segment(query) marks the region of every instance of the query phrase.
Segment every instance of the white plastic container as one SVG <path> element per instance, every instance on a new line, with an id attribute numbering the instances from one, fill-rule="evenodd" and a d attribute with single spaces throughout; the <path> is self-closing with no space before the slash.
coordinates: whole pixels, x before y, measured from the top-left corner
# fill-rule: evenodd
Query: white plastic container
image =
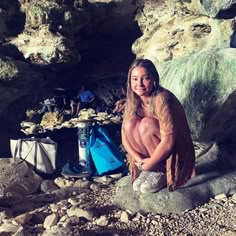
<path id="1" fill-rule="evenodd" d="M 89 165 L 89 143 L 88 145 L 89 139 L 89 135 L 91 122 L 86 120 L 84 121 L 80 121 L 77 126 L 78 126 L 78 146 L 79 162 L 80 164 L 85 166 Z"/>

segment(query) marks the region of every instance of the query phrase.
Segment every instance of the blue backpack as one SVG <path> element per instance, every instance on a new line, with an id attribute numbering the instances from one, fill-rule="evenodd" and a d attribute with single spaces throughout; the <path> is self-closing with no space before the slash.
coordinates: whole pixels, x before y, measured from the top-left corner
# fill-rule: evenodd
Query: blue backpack
<path id="1" fill-rule="evenodd" d="M 117 147 L 103 126 L 97 125 L 91 127 L 90 132 L 90 136 L 89 140 L 90 146 L 90 154 L 95 166 L 98 173 L 100 175 L 104 174 L 104 173 L 113 171 L 123 166 L 124 162 L 122 160 L 122 155 Z"/>

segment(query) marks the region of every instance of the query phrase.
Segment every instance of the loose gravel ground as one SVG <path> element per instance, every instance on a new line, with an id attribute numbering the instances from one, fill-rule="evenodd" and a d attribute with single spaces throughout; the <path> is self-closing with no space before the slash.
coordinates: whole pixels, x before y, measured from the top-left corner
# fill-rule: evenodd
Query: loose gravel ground
<path id="1" fill-rule="evenodd" d="M 133 213 L 127 210 L 118 209 L 112 204 L 112 200 L 115 193 L 115 182 L 111 183 L 102 183 L 88 182 L 77 192 L 71 192 L 70 198 L 61 198 L 61 200 L 56 202 L 45 203 L 45 200 L 50 199 L 49 195 L 42 201 L 43 198 L 36 194 L 34 204 L 33 210 L 25 212 L 20 216 L 8 217 L 3 217 L 3 211 L 1 214 L 0 235 L 31 236 L 91 236 L 95 235 L 108 236 L 148 236 L 146 235 L 155 236 L 216 236 L 236 236 L 236 193 L 232 196 L 227 196 L 223 194 L 216 196 L 207 203 L 200 207 L 177 214 L 168 214 L 146 213 L 139 212 Z M 12 230 L 16 226 L 21 234 L 8 233 L 7 230 Z M 69 180 L 68 184 L 76 184 L 76 179 L 75 182 Z M 25 208 L 24 204 L 21 206 L 14 206 Z M 78 210 L 79 208 L 81 212 L 74 212 Z M 58 197 L 61 194 L 59 190 Z M 63 182 L 63 178 L 59 181 Z"/>

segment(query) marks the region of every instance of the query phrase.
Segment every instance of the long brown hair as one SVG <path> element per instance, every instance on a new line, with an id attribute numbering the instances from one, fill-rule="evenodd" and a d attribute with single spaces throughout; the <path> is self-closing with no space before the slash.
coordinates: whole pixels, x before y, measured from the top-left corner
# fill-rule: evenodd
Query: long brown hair
<path id="1" fill-rule="evenodd" d="M 135 113 L 140 105 L 141 101 L 140 97 L 134 93 L 132 89 L 131 88 L 131 74 L 133 69 L 137 67 L 142 67 L 146 69 L 148 73 L 152 76 L 154 85 L 150 95 L 150 112 L 153 113 L 154 111 L 154 106 L 153 97 L 160 91 L 161 87 L 159 84 L 159 75 L 155 66 L 152 61 L 151 61 L 147 59 L 136 59 L 131 65 L 128 72 L 127 83 L 126 105 L 125 107 L 124 118 L 127 118 L 135 114 Z"/>

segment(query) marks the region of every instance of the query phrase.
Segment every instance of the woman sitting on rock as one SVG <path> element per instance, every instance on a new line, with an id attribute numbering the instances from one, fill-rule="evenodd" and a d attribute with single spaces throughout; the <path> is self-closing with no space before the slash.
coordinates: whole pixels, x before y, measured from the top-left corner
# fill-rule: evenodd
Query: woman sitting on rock
<path id="1" fill-rule="evenodd" d="M 128 153 L 130 165 L 130 170 L 133 182 L 133 190 L 145 193 L 158 191 L 162 188 L 167 185 L 169 191 L 172 191 L 187 182 L 194 174 L 195 155 L 189 127 L 184 110 L 181 104 L 174 94 L 159 85 L 159 76 L 154 64 L 149 59 L 136 59 L 131 66 L 128 73 L 126 105 L 122 127 L 122 142 L 125 148 Z"/>

